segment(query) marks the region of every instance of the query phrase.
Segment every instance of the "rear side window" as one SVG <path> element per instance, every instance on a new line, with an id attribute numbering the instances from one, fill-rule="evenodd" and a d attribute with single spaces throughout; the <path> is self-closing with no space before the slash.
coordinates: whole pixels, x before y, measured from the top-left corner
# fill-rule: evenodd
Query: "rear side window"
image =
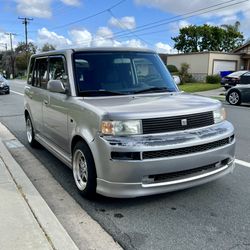
<path id="1" fill-rule="evenodd" d="M 40 59 L 36 59 L 33 73 L 33 77 L 32 84 L 33 86 L 45 89 L 47 89 L 48 75 L 48 62 L 47 58 L 42 58 Z"/>

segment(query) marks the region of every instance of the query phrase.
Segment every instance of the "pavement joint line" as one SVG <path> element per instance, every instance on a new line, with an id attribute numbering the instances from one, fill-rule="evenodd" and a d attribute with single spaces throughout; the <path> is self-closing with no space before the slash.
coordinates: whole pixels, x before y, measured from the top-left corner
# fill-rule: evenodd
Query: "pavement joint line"
<path id="1" fill-rule="evenodd" d="M 18 95 L 24 96 L 24 94 L 22 93 L 11 90 L 9 91 L 11 92 Z"/>
<path id="2" fill-rule="evenodd" d="M 235 159 L 235 163 L 236 163 L 242 166 L 250 168 L 250 163 L 248 162 L 237 159 Z"/>

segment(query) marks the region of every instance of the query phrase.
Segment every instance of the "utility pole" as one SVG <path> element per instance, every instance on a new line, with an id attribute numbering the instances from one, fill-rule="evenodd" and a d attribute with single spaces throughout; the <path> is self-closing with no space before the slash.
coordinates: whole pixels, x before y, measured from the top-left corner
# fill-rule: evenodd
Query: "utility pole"
<path id="1" fill-rule="evenodd" d="M 14 66 L 15 68 L 14 62 L 13 47 L 13 42 L 12 37 L 16 35 L 17 35 L 17 34 L 9 32 L 4 33 L 10 37 L 11 54 L 11 61 L 12 75 L 13 79 L 15 75 L 15 70 Z M 6 45 L 6 51 L 7 49 L 7 43 Z"/>
<path id="2" fill-rule="evenodd" d="M 25 26 L 25 37 L 26 53 L 26 62 L 28 65 L 28 32 L 27 27 L 29 23 L 29 22 L 33 20 L 33 18 L 22 17 L 18 17 L 18 19 L 22 20 L 22 24 L 26 25 Z"/>

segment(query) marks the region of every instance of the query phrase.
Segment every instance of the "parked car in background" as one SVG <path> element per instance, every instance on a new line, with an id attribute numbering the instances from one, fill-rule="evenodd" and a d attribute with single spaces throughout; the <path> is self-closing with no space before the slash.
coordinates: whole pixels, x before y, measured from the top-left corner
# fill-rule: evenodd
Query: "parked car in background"
<path id="1" fill-rule="evenodd" d="M 235 86 L 240 83 L 240 81 L 241 77 L 250 72 L 245 70 L 243 71 L 237 71 L 230 74 L 226 76 L 221 79 L 221 86 L 225 88 L 227 90 L 232 87 Z M 250 75 L 249 78 L 250 80 Z"/>
<path id="2" fill-rule="evenodd" d="M 9 94 L 10 92 L 10 88 L 7 80 L 1 75 L 0 76 L 0 94 Z"/>
<path id="3" fill-rule="evenodd" d="M 226 100 L 232 105 L 240 105 L 241 103 L 245 103 L 250 102 L 250 84 L 240 84 L 236 86 L 229 89 L 226 95 Z"/>

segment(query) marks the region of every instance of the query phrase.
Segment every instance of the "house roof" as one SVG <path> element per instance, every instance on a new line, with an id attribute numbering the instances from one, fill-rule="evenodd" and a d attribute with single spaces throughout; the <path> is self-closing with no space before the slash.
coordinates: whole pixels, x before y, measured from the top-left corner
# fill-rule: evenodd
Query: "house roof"
<path id="1" fill-rule="evenodd" d="M 234 50 L 233 49 L 233 53 L 235 53 L 248 46 L 250 46 L 250 41 L 247 42 L 241 46 L 237 48 Z"/>

